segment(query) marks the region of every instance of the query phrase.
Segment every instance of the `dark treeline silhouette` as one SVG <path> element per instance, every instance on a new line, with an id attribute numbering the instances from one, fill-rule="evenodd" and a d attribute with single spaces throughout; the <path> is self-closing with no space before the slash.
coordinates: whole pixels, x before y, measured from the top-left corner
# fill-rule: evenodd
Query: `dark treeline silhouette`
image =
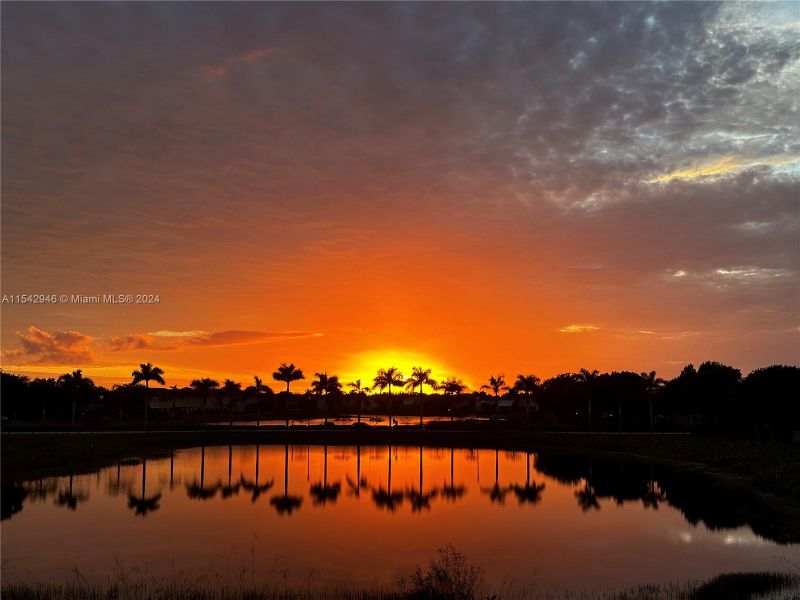
<path id="1" fill-rule="evenodd" d="M 746 526 L 759 536 L 781 544 L 800 543 L 800 533 L 781 522 L 759 496 L 740 488 L 725 485 L 703 473 L 678 469 L 667 465 L 600 458 L 589 455 L 490 450 L 492 467 L 482 481 L 475 471 L 455 473 L 453 448 L 449 450 L 449 478 L 439 485 L 426 481 L 423 448 L 407 449 L 412 460 L 418 460 L 418 475 L 404 485 L 393 482 L 392 465 L 397 459 L 397 446 L 386 448 L 386 482 L 373 485 L 361 474 L 361 446 L 351 450 L 357 454 L 355 473 L 345 473 L 350 499 L 372 503 L 375 508 L 392 513 L 402 509 L 418 512 L 435 510 L 436 504 L 459 502 L 470 493 L 470 480 L 476 481 L 478 493 L 490 503 L 502 505 L 513 500 L 521 506 L 536 507 L 548 492 L 547 478 L 573 487 L 575 507 L 583 512 L 602 511 L 604 504 L 641 504 L 645 509 L 658 510 L 662 505 L 675 508 L 693 525 L 702 524 L 712 530 L 730 530 Z M 184 485 L 186 497 L 197 501 L 228 500 L 245 490 L 253 503 L 262 502 L 271 506 L 279 515 L 290 516 L 303 506 L 304 496 L 289 492 L 290 447 L 284 445 L 282 466 L 272 465 L 272 472 L 265 472 L 257 450 L 251 464 L 239 466 L 241 473 L 232 473 L 232 448 L 228 447 L 227 473 L 214 481 L 207 481 L 205 448 L 201 449 L 197 462 L 195 478 Z M 7 519 L 22 510 L 25 500 L 45 501 L 51 498 L 55 504 L 74 511 L 79 509 L 78 505 L 89 500 L 86 475 L 80 481 L 71 476 L 7 484 L 2 489 L 2 518 Z M 136 517 L 160 510 L 162 501 L 169 501 L 158 489 L 149 492 L 147 476 L 148 461 L 142 460 L 128 465 L 139 471 L 128 477 L 128 507 Z M 343 481 L 329 477 L 328 448 L 323 446 L 324 457 L 319 480 L 306 484 L 311 509 L 322 509 L 339 501 Z M 503 469 L 522 455 L 526 463 L 525 475 L 510 481 Z M 120 494 L 120 468 L 117 464 L 109 489 L 110 497 Z M 478 467 L 479 450 L 465 450 Z M 170 467 L 170 491 L 173 472 Z"/>
<path id="2" fill-rule="evenodd" d="M 148 362 L 132 373 L 132 382 L 107 389 L 96 385 L 79 370 L 58 377 L 34 379 L 2 372 L 2 414 L 4 421 L 80 423 L 187 419 L 189 415 L 213 416 L 233 423 L 234 419 L 280 419 L 288 428 L 292 422 L 321 417 L 326 427 L 342 421 L 364 426 L 372 415 L 388 415 L 392 426 L 399 417 L 418 417 L 422 427 L 425 414 L 451 420 L 478 417 L 513 426 L 599 430 L 696 430 L 731 433 L 769 439 L 787 439 L 800 428 L 800 367 L 779 365 L 760 368 L 743 377 L 739 369 L 716 362 L 705 362 L 696 368 L 690 363 L 672 380 L 663 380 L 654 373 L 580 371 L 562 374 L 543 380 L 532 374 L 520 374 L 513 380 L 501 374 L 491 376 L 478 390 L 470 391 L 459 379 L 449 378 L 437 383 L 430 370 L 417 366 L 407 379 L 395 366 L 379 370 L 370 389 L 359 380 L 344 385 L 335 374 L 317 373 L 304 393 L 291 392 L 291 383 L 305 379 L 304 372 L 293 364 L 281 364 L 271 377 L 287 389 L 276 393 L 256 376 L 249 387 L 228 379 L 222 384 L 210 378 L 195 379 L 186 387 L 150 387 L 151 381 L 165 385 L 164 371 Z"/>

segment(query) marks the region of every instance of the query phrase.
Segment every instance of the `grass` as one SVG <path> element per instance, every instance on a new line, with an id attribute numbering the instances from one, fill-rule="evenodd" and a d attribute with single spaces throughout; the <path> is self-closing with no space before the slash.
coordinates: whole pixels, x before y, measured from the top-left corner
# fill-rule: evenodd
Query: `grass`
<path id="1" fill-rule="evenodd" d="M 493 590 L 475 581 L 465 587 L 453 588 L 442 587 L 424 582 L 418 587 L 401 584 L 379 588 L 363 588 L 342 586 L 308 585 L 299 587 L 242 585 L 236 586 L 221 586 L 211 581 L 195 581 L 187 579 L 158 579 L 130 581 L 125 580 L 99 584 L 80 582 L 58 583 L 2 584 L 2 597 L 6 600 L 334 600 L 564 600 L 743 600 L 748 599 L 787 600 L 800 598 L 800 577 L 791 574 L 769 573 L 734 573 L 721 575 L 704 582 L 636 586 L 622 590 L 568 591 L 553 593 L 537 593 L 534 587 L 528 589 L 507 585 L 499 590 Z M 437 577 L 429 572 L 422 577 Z"/>

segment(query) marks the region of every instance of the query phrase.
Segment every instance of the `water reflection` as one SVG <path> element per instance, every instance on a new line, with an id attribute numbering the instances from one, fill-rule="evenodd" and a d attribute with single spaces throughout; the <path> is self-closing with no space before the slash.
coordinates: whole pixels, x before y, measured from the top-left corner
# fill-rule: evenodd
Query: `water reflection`
<path id="1" fill-rule="evenodd" d="M 760 537 L 781 543 L 798 543 L 798 533 L 778 522 L 762 502 L 744 491 L 723 488 L 700 474 L 657 465 L 542 452 L 508 452 L 497 449 L 490 452 L 493 473 L 489 482 L 481 485 L 481 462 L 488 462 L 485 450 L 427 449 L 423 447 L 346 447 L 334 449 L 334 470 L 330 468 L 329 447 L 284 447 L 272 446 L 198 448 L 177 452 L 159 460 L 124 461 L 102 470 L 103 490 L 110 499 L 125 493 L 128 508 L 138 517 L 147 517 L 175 500 L 176 490 L 183 489 L 189 501 L 229 501 L 243 492 L 252 505 L 266 499 L 280 516 L 292 516 L 303 507 L 305 494 L 309 496 L 311 509 L 318 510 L 337 505 L 345 488 L 347 501 L 360 502 L 364 499 L 381 512 L 396 513 L 402 509 L 415 513 L 435 511 L 437 506 L 463 502 L 469 493 L 471 478 L 481 495 L 494 505 L 505 506 L 509 496 L 521 507 L 537 507 L 548 494 L 546 479 L 567 490 L 576 509 L 584 513 L 597 513 L 609 506 L 637 503 L 650 512 L 666 505 L 678 510 L 691 525 L 703 524 L 712 531 L 748 526 Z M 72 475 L 12 483 L 2 489 L 2 519 L 14 518 L 27 504 L 53 500 L 54 505 L 75 512 L 90 501 L 91 477 L 101 478 L 100 471 L 92 475 Z M 302 488 L 292 484 L 291 475 L 298 475 L 297 462 L 302 459 L 307 481 Z M 208 476 L 208 452 L 214 453 L 213 476 Z M 434 486 L 425 476 L 428 468 L 434 468 Z M 282 461 L 283 487 L 276 487 Z M 363 452 L 369 464 L 368 473 L 363 472 Z M 475 472 L 468 474 L 469 462 L 475 463 Z M 399 481 L 396 471 L 398 464 L 402 466 Z M 148 471 L 155 464 L 155 477 Z M 457 455 L 462 468 L 456 470 Z"/>

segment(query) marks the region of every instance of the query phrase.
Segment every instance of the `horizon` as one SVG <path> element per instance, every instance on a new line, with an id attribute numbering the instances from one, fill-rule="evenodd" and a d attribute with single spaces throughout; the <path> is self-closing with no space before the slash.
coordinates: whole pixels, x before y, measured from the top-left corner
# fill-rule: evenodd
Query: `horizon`
<path id="1" fill-rule="evenodd" d="M 800 365 L 800 185 L 800 129 L 795 101 L 800 94 L 797 4 L 767 4 L 405 4 L 313 5 L 289 4 L 57 4 L 3 3 L 2 220 L 2 369 L 31 376 L 56 376 L 79 368 L 100 384 L 125 383 L 142 361 L 162 367 L 170 384 L 205 376 L 248 382 L 286 360 L 312 372 L 337 373 L 343 382 L 372 378 L 376 369 L 396 364 L 404 372 L 419 364 L 478 388 L 491 373 L 534 373 L 542 379 L 583 368 L 677 375 L 685 364 L 714 360 L 748 372 L 772 364 Z M 131 296 L 131 302 L 73 302 L 73 296 Z M 27 295 L 44 295 L 42 304 L 14 300 Z"/>

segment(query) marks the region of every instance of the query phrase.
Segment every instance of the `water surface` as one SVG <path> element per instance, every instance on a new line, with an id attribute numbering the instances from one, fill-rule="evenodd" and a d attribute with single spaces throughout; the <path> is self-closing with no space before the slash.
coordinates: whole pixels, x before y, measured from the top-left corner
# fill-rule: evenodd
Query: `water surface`
<path id="1" fill-rule="evenodd" d="M 119 463 L 88 474 L 20 482 L 3 490 L 2 548 L 4 577 L 43 581 L 75 578 L 75 568 L 87 579 L 102 580 L 119 565 L 144 565 L 151 574 L 212 571 L 225 580 L 236 582 L 244 572 L 255 581 L 392 583 L 447 543 L 455 545 L 495 583 L 512 579 L 546 589 L 617 586 L 701 578 L 736 570 L 789 570 L 791 562 L 800 563 L 800 547 L 766 508 L 746 495 L 717 487 L 703 477 L 654 464 L 621 463 L 584 456 L 562 456 L 557 454 L 418 447 L 218 446 L 177 451 L 163 459 Z"/>

